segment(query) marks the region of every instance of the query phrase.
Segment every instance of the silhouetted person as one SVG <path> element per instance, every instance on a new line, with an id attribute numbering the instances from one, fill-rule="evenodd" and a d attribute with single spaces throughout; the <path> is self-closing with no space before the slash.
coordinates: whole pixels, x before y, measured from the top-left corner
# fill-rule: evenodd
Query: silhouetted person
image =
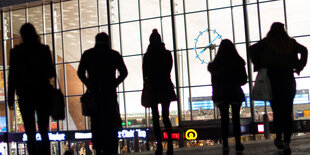
<path id="1" fill-rule="evenodd" d="M 10 57 L 10 65 L 8 86 L 8 101 L 9 107 L 12 111 L 14 108 L 15 91 L 18 98 L 19 107 L 22 116 L 26 133 L 28 137 L 27 148 L 30 155 L 40 155 L 44 154 L 46 155 L 50 154 L 50 144 L 48 136 L 49 117 L 50 95 L 51 86 L 50 82 L 55 76 L 55 69 L 52 61 L 51 52 L 48 46 L 41 44 L 40 39 L 33 25 L 29 23 L 25 23 L 20 30 L 20 34 L 22 38 L 22 43 L 16 46 L 11 50 Z M 35 133 L 36 135 L 36 130 L 35 111 L 37 116 L 39 131 L 42 138 L 42 142 L 36 142 Z"/>
<path id="2" fill-rule="evenodd" d="M 254 65 L 254 71 L 257 71 L 262 68 L 267 68 L 267 74 L 269 78 L 271 85 L 273 97 L 271 101 L 270 101 L 273 112 L 274 124 L 276 134 L 276 138 L 274 141 L 274 143 L 279 149 L 284 148 L 284 153 L 289 154 L 291 151 L 289 145 L 291 139 L 292 127 L 293 123 L 292 112 L 293 102 L 296 91 L 296 84 L 294 76 L 295 71 L 298 75 L 306 64 L 307 60 L 307 49 L 303 46 L 298 43 L 288 35 L 284 27 L 284 24 L 277 22 L 272 24 L 270 29 L 266 37 L 250 47 L 250 56 L 252 61 Z M 298 54 L 300 54 L 300 58 L 298 58 Z M 284 137 L 281 135 L 284 134 Z"/>
<path id="3" fill-rule="evenodd" d="M 233 133 L 235 138 L 235 148 L 238 153 L 244 150 L 240 137 L 241 136 L 240 127 L 240 110 L 242 102 L 246 100 L 241 86 L 247 83 L 247 76 L 245 68 L 245 61 L 239 55 L 233 43 L 229 39 L 225 39 L 221 41 L 221 42 L 217 53 L 213 61 L 208 65 L 208 69 L 211 73 L 211 77 L 213 93 L 212 99 L 213 99 L 215 105 L 220 109 L 221 121 L 221 132 L 223 143 L 223 154 L 229 153 L 228 141 L 229 125 L 229 105 L 232 109 Z"/>
<path id="4" fill-rule="evenodd" d="M 118 137 L 117 133 L 121 126 L 121 120 L 119 110 L 119 106 L 117 100 L 117 94 L 116 89 L 120 83 L 124 81 L 128 73 L 125 65 L 121 55 L 117 52 L 111 49 L 109 44 L 110 40 L 109 36 L 103 32 L 96 35 L 96 40 L 95 47 L 85 51 L 82 56 L 78 69 L 78 75 L 80 79 L 86 86 L 90 90 L 96 94 L 97 105 L 97 112 L 91 116 L 91 124 L 92 140 L 94 148 L 96 151 L 96 155 L 107 154 L 117 154 L 118 144 Z M 116 76 L 116 71 L 120 72 L 117 78 Z"/>
<path id="5" fill-rule="evenodd" d="M 157 149 L 155 154 L 162 154 L 162 143 L 161 136 L 162 138 L 161 131 L 159 121 L 159 117 L 158 104 L 162 103 L 162 115 L 165 128 L 168 135 L 168 147 L 167 154 L 173 154 L 173 145 L 171 137 L 172 130 L 172 126 L 169 117 L 169 110 L 170 102 L 176 100 L 176 95 L 174 91 L 174 86 L 171 80 L 170 74 L 172 67 L 172 56 L 170 51 L 166 50 L 164 43 L 162 43 L 161 38 L 159 34 L 155 28 L 149 38 L 150 43 L 145 54 L 143 58 L 143 76 L 144 82 L 149 81 L 148 84 L 150 84 L 152 89 L 152 93 L 153 103 L 151 107 L 152 111 L 153 127 L 157 144 Z"/>

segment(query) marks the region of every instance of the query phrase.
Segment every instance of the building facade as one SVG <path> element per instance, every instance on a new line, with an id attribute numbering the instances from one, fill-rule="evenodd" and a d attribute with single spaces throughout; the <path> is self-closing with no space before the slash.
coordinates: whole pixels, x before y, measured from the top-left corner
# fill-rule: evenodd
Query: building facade
<path id="1" fill-rule="evenodd" d="M 120 52 L 128 69 L 128 76 L 118 88 L 118 99 L 124 128 L 147 128 L 152 126 L 150 109 L 145 109 L 141 104 L 141 93 L 143 84 L 142 71 L 142 59 L 149 43 L 149 36 L 154 28 L 158 29 L 167 48 L 172 52 L 174 64 L 171 75 L 178 97 L 178 101 L 172 103 L 170 109 L 170 117 L 175 128 L 186 127 L 203 122 L 211 122 L 219 119 L 219 112 L 211 100 L 212 92 L 210 74 L 207 70 L 207 65 L 213 58 L 216 53 L 216 49 L 222 39 L 229 39 L 234 42 L 239 53 L 246 61 L 249 82 L 242 88 L 247 95 L 247 102 L 243 103 L 241 114 L 244 123 L 251 122 L 262 122 L 262 115 L 267 111 L 272 121 L 272 112 L 269 103 L 265 108 L 265 103 L 259 102 L 253 102 L 250 98 L 250 90 L 256 75 L 252 70 L 252 65 L 249 61 L 246 47 L 265 37 L 272 23 L 277 21 L 285 23 L 289 35 L 305 46 L 310 48 L 310 11 L 308 7 L 310 2 L 306 0 L 193 0 L 53 0 L 49 1 L 35 0 L 21 2 L 17 1 L 4 2 L 0 3 L 1 8 L 0 69 L 0 131 L 4 133 L 23 133 L 24 129 L 17 101 L 15 111 L 9 111 L 7 107 L 7 78 L 9 71 L 9 65 L 10 49 L 21 42 L 19 31 L 22 24 L 26 22 L 33 23 L 41 37 L 41 41 L 49 46 L 55 57 L 57 73 L 57 86 L 65 93 L 66 105 L 66 119 L 62 121 L 50 120 L 50 130 L 63 132 L 76 131 L 86 131 L 90 130 L 89 118 L 82 116 L 80 98 L 86 88 L 78 78 L 76 71 L 82 54 L 85 50 L 95 46 L 95 35 L 100 32 L 107 32 L 111 37 L 112 48 Z M 310 69 L 308 64 L 300 75 L 295 75 L 297 83 L 297 92 L 294 103 L 294 120 L 306 120 L 310 118 L 309 90 L 310 86 Z M 18 144 L 9 144 L 9 148 L 18 148 Z M 211 46 L 215 48 L 209 48 L 201 53 L 201 49 Z M 58 147 L 57 154 L 65 149 Z M 62 147 L 65 142 L 54 144 Z"/>

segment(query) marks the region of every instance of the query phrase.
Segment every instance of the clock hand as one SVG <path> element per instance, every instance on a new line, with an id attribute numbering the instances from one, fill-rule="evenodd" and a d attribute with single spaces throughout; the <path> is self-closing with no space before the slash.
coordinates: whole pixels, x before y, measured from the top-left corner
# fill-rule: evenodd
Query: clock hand
<path id="1" fill-rule="evenodd" d="M 200 53 L 202 53 L 215 41 L 219 38 L 221 38 L 221 35 L 217 34 L 217 35 L 205 48 L 200 51 Z"/>

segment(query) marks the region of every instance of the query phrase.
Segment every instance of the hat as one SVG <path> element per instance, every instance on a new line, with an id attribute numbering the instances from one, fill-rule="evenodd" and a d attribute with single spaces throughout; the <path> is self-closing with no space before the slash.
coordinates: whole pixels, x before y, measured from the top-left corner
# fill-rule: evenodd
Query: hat
<path id="1" fill-rule="evenodd" d="M 150 43 L 161 43 L 161 37 L 157 30 L 158 29 L 153 29 L 152 34 L 151 34 L 149 39 Z"/>

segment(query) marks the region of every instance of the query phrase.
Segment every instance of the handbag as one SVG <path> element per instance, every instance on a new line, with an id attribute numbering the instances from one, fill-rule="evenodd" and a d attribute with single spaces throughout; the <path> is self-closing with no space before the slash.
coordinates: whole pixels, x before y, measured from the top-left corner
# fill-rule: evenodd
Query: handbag
<path id="1" fill-rule="evenodd" d="M 254 86 L 252 90 L 252 99 L 255 100 L 260 100 L 264 101 L 271 100 L 272 98 L 272 91 L 270 81 L 267 74 L 267 69 L 265 68 L 263 68 L 259 70 L 255 80 L 255 82 Z"/>
<path id="2" fill-rule="evenodd" d="M 82 107 L 82 114 L 85 116 L 90 116 L 95 113 L 96 113 L 97 109 L 96 102 L 97 104 L 96 95 L 94 91 L 90 91 L 88 88 L 87 91 L 82 95 L 80 99 Z"/>
<path id="3" fill-rule="evenodd" d="M 55 120 L 64 120 L 65 118 L 65 105 L 64 96 L 60 89 L 52 88 L 51 91 L 51 117 Z"/>
<path id="4" fill-rule="evenodd" d="M 146 80 L 145 79 L 144 84 L 141 97 L 141 102 L 142 106 L 144 106 L 146 108 L 151 107 L 153 103 L 152 91 L 152 87 L 150 82 Z"/>

